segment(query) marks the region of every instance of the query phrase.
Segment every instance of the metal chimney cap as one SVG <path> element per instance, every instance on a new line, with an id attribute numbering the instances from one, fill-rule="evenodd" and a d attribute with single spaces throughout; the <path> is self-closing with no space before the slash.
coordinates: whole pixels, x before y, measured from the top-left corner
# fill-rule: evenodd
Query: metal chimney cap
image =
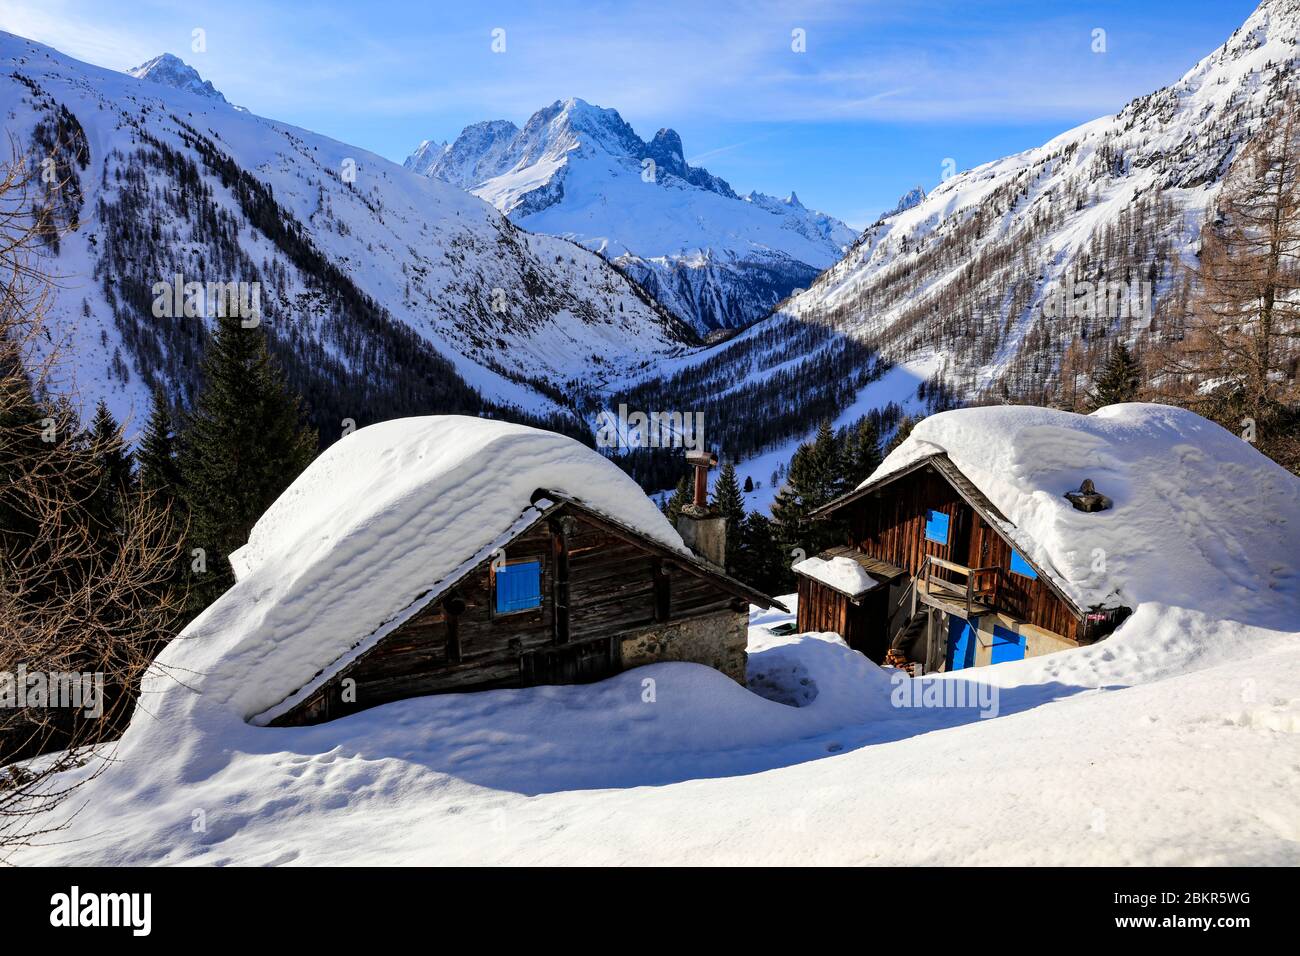
<path id="1" fill-rule="evenodd" d="M 698 466 L 711 467 L 717 464 L 718 460 L 717 454 L 711 451 L 705 450 L 688 450 L 685 457 L 688 463 Z"/>
<path id="2" fill-rule="evenodd" d="M 1077 491 L 1067 491 L 1064 495 L 1077 510 L 1090 513 L 1109 509 L 1112 505 L 1112 500 L 1106 496 L 1096 492 L 1094 482 L 1090 479 L 1084 479 Z"/>

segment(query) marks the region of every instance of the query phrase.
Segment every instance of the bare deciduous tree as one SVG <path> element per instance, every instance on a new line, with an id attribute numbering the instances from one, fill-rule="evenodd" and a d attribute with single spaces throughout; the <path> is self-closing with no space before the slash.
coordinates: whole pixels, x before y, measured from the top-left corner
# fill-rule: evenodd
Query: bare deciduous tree
<path id="1" fill-rule="evenodd" d="M 1204 225 L 1199 263 L 1189 274 L 1190 308 L 1181 332 L 1159 350 L 1158 367 L 1163 397 L 1188 406 L 1234 430 L 1244 430 L 1267 453 L 1295 471 L 1298 461 L 1295 430 L 1296 362 L 1300 338 L 1300 103 L 1294 97 L 1287 99 L 1236 158 L 1225 177 L 1213 218 Z"/>
<path id="2" fill-rule="evenodd" d="M 66 397 L 51 397 L 49 384 L 59 359 L 43 327 L 50 282 L 39 253 L 51 227 L 49 206 L 32 195 L 38 191 L 21 153 L 12 148 L 10 161 L 0 165 L 0 702 L 0 856 L 60 826 L 49 814 L 105 765 L 106 754 L 96 750 L 121 731 L 135 701 L 142 677 L 156 651 L 171 637 L 184 601 L 174 585 L 183 536 L 169 510 L 142 493 L 132 491 L 110 517 L 95 504 L 104 480 L 98 438 L 81 427 L 73 402 Z M 17 690 L 21 675 L 97 674 L 104 692 L 98 706 L 19 706 Z M 94 764 L 79 774 L 64 774 L 90 761 Z"/>

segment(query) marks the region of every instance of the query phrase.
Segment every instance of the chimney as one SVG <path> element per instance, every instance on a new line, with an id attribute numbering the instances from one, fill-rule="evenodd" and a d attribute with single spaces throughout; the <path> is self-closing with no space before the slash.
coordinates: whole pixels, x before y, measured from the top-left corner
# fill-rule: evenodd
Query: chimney
<path id="1" fill-rule="evenodd" d="M 708 505 L 708 470 L 717 463 L 717 455 L 711 451 L 687 451 L 686 460 L 695 468 L 693 500 L 682 507 L 677 520 L 677 528 L 687 546 L 703 560 L 720 568 L 725 568 L 726 544 L 726 522 L 724 518 L 712 514 Z"/>
<path id="2" fill-rule="evenodd" d="M 1085 512 L 1096 512 L 1105 510 L 1111 507 L 1112 501 L 1106 496 L 1096 492 L 1092 479 L 1084 479 L 1077 491 L 1066 492 L 1064 496 L 1069 500 L 1075 509 Z"/>

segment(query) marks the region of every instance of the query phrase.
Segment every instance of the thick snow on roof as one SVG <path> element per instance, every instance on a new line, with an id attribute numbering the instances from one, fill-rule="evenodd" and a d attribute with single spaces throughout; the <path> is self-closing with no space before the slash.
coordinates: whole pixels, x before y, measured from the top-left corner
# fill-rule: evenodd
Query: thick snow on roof
<path id="1" fill-rule="evenodd" d="M 836 557 L 826 560 L 816 557 L 810 557 L 794 565 L 793 570 L 843 593 L 855 596 L 875 588 L 880 582 L 866 571 L 858 562 L 846 557 Z"/>
<path id="2" fill-rule="evenodd" d="M 312 463 L 257 522 L 247 545 L 233 555 L 239 582 L 202 615 L 159 658 L 164 667 L 200 673 L 198 688 L 209 701 L 227 702 L 245 719 L 267 710 L 365 640 L 386 632 L 541 515 L 529 502 L 538 487 L 565 494 L 671 548 L 689 554 L 677 533 L 639 488 L 618 467 L 571 438 L 519 425 L 468 417 L 442 416 L 393 420 L 361 429 L 337 442 Z"/>
<path id="3" fill-rule="evenodd" d="M 1261 603 L 1277 606 L 1276 593 L 1294 583 L 1300 550 L 1300 481 L 1235 435 L 1189 411 L 1162 405 L 1132 403 L 1110 406 L 1088 416 L 1038 407 L 1006 406 L 960 409 L 924 419 L 863 485 L 899 471 L 921 458 L 943 451 L 1015 526 L 1005 529 L 1021 553 L 1049 572 L 1082 609 L 1099 604 L 1135 607 L 1147 601 L 1207 610 L 1224 619 L 1250 613 L 1257 616 Z M 1093 513 L 1079 512 L 1062 496 L 1087 477 L 1114 502 L 1112 509 Z"/>

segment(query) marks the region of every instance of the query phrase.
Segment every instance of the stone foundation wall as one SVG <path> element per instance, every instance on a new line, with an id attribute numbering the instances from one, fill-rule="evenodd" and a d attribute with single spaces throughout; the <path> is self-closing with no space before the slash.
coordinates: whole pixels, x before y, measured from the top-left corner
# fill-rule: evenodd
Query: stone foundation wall
<path id="1" fill-rule="evenodd" d="M 746 678 L 748 615 L 743 612 L 723 611 L 708 615 L 660 624 L 624 635 L 622 643 L 622 660 L 625 668 L 667 661 L 679 661 L 697 663 L 712 667 L 744 685 Z"/>

